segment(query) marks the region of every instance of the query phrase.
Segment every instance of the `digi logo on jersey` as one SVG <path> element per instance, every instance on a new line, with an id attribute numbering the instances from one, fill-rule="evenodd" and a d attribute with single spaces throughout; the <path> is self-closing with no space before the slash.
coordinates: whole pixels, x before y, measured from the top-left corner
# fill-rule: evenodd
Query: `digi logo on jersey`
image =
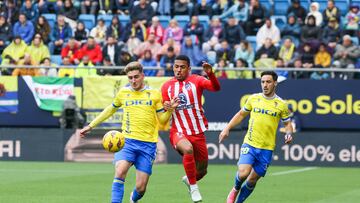
<path id="1" fill-rule="evenodd" d="M 193 104 L 187 105 L 187 98 L 185 94 L 184 93 L 180 93 L 178 96 L 180 101 L 180 103 L 178 107 L 176 109 L 178 110 L 189 109 L 193 108 L 194 105 Z"/>
<path id="2" fill-rule="evenodd" d="M 133 106 L 140 105 L 151 106 L 152 104 L 152 100 L 126 100 L 125 102 L 125 106 Z"/>
<path id="3" fill-rule="evenodd" d="M 269 115 L 275 117 L 277 116 L 277 112 L 274 112 L 270 110 L 258 108 L 254 108 L 253 111 L 255 113 L 259 113 Z"/>

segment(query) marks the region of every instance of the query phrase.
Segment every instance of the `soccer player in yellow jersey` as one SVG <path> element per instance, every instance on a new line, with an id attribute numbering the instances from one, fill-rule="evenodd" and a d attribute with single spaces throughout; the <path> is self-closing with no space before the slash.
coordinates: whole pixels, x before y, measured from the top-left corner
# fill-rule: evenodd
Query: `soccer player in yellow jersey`
<path id="1" fill-rule="evenodd" d="M 229 130 L 241 123 L 246 116 L 250 114 L 248 130 L 241 148 L 241 152 L 238 164 L 238 170 L 235 179 L 235 185 L 230 192 L 227 198 L 227 203 L 234 203 L 238 195 L 237 203 L 244 202 L 247 197 L 251 194 L 254 189 L 256 184 L 260 177 L 264 177 L 268 167 L 270 165 L 273 151 L 275 147 L 275 140 L 277 129 L 280 119 L 284 122 L 286 131 L 285 138 L 285 144 L 291 143 L 293 130 L 289 116 L 288 108 L 286 102 L 276 95 L 275 91 L 277 84 L 277 74 L 272 71 L 266 71 L 261 73 L 261 81 L 262 93 L 254 94 L 249 97 L 246 103 L 243 107 L 231 120 L 219 135 L 219 143 L 229 136 Z"/>
<path id="2" fill-rule="evenodd" d="M 144 195 L 149 178 L 152 172 L 152 165 L 156 155 L 156 143 L 158 140 L 158 121 L 165 124 L 169 119 L 173 111 L 179 105 L 179 99 L 175 98 L 169 102 L 164 103 L 166 111 L 164 112 L 161 93 L 159 90 L 151 89 L 144 84 L 144 77 L 143 68 L 141 64 L 137 62 L 131 62 L 125 68 L 125 72 L 129 80 L 129 85 L 119 90 L 112 104 L 105 108 L 99 116 L 94 119 L 91 123 L 80 131 L 80 136 L 83 137 L 96 126 L 108 118 L 117 111 L 119 107 L 123 108 L 122 132 L 125 136 L 125 144 L 123 149 L 115 154 L 114 160 L 115 166 L 115 175 L 112 187 L 111 203 L 121 203 L 123 198 L 125 177 L 130 167 L 134 165 L 136 169 L 136 185 L 130 197 L 130 202 L 136 203 Z"/>

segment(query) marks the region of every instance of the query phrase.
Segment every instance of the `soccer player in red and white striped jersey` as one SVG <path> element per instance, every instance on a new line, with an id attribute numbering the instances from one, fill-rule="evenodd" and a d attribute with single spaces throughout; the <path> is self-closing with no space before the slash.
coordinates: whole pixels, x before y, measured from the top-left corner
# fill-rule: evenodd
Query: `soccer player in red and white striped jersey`
<path id="1" fill-rule="evenodd" d="M 183 165 L 185 170 L 186 176 L 183 177 L 183 182 L 188 185 L 192 200 L 197 203 L 202 200 L 198 187 L 196 182 L 206 175 L 208 162 L 208 153 L 206 145 L 206 141 L 204 133 L 207 129 L 208 122 L 205 116 L 201 101 L 203 90 L 216 91 L 220 91 L 220 84 L 213 72 L 211 65 L 205 62 L 203 62 L 202 66 L 209 79 L 198 75 L 191 75 L 190 58 L 184 55 L 180 55 L 175 58 L 175 61 L 173 67 L 175 77 L 167 81 L 162 87 L 162 95 L 165 109 L 166 107 L 166 103 L 172 99 L 178 97 L 181 102 L 172 115 L 172 123 L 170 131 L 170 141 L 175 150 L 176 150 L 183 156 Z"/>

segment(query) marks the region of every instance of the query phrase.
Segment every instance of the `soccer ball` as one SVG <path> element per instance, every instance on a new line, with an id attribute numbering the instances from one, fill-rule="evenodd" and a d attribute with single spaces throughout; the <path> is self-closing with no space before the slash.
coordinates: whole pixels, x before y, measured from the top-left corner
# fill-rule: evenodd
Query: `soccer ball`
<path id="1" fill-rule="evenodd" d="M 116 152 L 120 151 L 123 147 L 125 143 L 125 139 L 124 135 L 121 132 L 113 130 L 108 132 L 104 135 L 102 142 L 104 149 L 110 152 Z"/>

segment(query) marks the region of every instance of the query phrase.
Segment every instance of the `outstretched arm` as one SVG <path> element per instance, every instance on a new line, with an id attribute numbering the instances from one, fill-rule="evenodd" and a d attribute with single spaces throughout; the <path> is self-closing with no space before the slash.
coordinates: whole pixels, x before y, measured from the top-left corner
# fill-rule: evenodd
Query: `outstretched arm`
<path id="1" fill-rule="evenodd" d="M 245 112 L 242 108 L 238 113 L 234 115 L 234 116 L 227 125 L 222 131 L 219 136 L 219 143 L 220 143 L 229 136 L 229 131 L 234 127 L 241 123 L 245 117 L 250 113 L 246 111 Z"/>
<path id="2" fill-rule="evenodd" d="M 115 113 L 118 109 L 118 107 L 114 107 L 113 105 L 109 105 L 87 126 L 80 130 L 80 136 L 83 137 L 88 133 L 95 127 L 107 119 Z"/>
<path id="3" fill-rule="evenodd" d="M 208 76 L 209 78 L 209 80 L 204 79 L 203 81 L 202 79 L 201 86 L 205 89 L 206 89 L 210 91 L 219 91 L 220 89 L 220 84 L 214 73 L 212 69 L 212 67 L 209 63 L 203 62 L 202 66 L 204 71 Z"/>

